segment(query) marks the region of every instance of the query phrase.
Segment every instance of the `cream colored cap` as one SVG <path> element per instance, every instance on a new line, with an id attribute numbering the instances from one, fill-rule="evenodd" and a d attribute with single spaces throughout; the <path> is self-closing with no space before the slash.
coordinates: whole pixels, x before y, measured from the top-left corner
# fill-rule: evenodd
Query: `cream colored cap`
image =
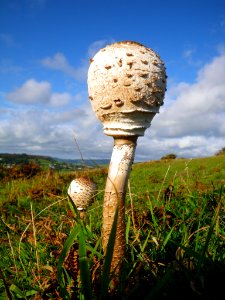
<path id="1" fill-rule="evenodd" d="M 160 58 L 153 50 L 135 42 L 126 41 L 112 44 L 107 46 L 99 51 L 91 60 L 91 62 L 88 73 L 88 88 L 89 96 L 93 109 L 99 119 L 103 124 L 105 134 L 115 136 L 139 136 L 144 135 L 145 130 L 149 127 L 153 118 L 162 104 L 166 88 L 166 76 L 164 64 Z"/>
<path id="2" fill-rule="evenodd" d="M 97 185 L 89 178 L 83 177 L 79 177 L 71 181 L 69 188 L 68 189 L 68 193 L 71 199 L 72 199 L 78 210 L 85 210 L 93 203 L 95 195 L 97 194 Z"/>

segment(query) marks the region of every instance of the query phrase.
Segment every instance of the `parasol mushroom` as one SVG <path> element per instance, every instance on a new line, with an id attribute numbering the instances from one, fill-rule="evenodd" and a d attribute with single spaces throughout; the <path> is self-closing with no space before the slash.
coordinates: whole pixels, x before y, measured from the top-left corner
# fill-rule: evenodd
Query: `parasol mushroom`
<path id="1" fill-rule="evenodd" d="M 88 72 L 88 91 L 92 106 L 99 120 L 103 123 L 104 133 L 114 138 L 114 145 L 110 162 L 105 190 L 103 209 L 103 216 L 102 235 L 104 252 L 106 252 L 108 242 L 116 210 L 118 207 L 118 217 L 116 237 L 114 248 L 111 270 L 115 270 L 116 266 L 120 270 L 121 263 L 125 253 L 125 200 L 127 184 L 135 153 L 137 138 L 144 135 L 146 128 L 150 127 L 153 118 L 162 104 L 166 88 L 166 77 L 164 64 L 158 55 L 152 50 L 138 43 L 129 41 L 124 41 L 109 45 L 102 49 L 90 60 L 90 64 Z"/>
<path id="2" fill-rule="evenodd" d="M 72 180 L 69 186 L 68 190 L 68 194 L 76 206 L 78 211 L 79 211 L 81 219 L 84 219 L 86 215 L 86 211 L 89 206 L 93 203 L 95 195 L 96 195 L 97 191 L 97 187 L 95 183 L 89 178 L 83 177 L 79 177 L 73 180 Z"/>

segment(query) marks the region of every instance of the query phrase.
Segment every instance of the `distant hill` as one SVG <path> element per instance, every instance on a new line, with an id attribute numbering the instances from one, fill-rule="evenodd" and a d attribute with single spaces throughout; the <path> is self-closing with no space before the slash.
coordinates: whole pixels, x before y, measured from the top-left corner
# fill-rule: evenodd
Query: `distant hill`
<path id="1" fill-rule="evenodd" d="M 58 161 L 63 163 L 63 162 L 77 165 L 77 164 L 81 165 L 90 166 L 96 167 L 97 166 L 109 164 L 110 160 L 108 159 L 88 159 L 83 161 L 80 159 L 68 159 L 54 158 L 54 160 Z"/>
<path id="2" fill-rule="evenodd" d="M 32 161 L 34 162 L 40 160 L 46 160 L 53 163 L 54 159 L 48 156 L 35 155 L 25 154 L 27 153 L 18 154 L 4 153 L 0 153 L 0 163 L 12 163 L 17 164 L 28 163 Z"/>
<path id="3" fill-rule="evenodd" d="M 20 154 L 0 153 L 0 165 L 9 165 L 7 166 L 14 165 L 23 164 L 32 163 L 30 162 L 37 164 L 41 166 L 46 166 L 54 168 L 67 168 L 65 169 L 72 167 L 93 167 L 105 165 L 109 163 L 109 160 L 100 159 L 96 160 L 92 160 L 90 159 L 82 161 L 81 159 L 64 159 L 47 156 L 39 155 L 33 155 L 24 153 Z"/>

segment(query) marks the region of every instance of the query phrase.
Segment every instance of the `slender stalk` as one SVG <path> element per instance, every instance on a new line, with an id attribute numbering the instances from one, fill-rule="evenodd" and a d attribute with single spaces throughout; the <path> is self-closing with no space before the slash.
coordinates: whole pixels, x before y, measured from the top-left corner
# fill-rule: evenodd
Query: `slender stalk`
<path id="1" fill-rule="evenodd" d="M 38 274 L 39 272 L 39 258 L 37 246 L 36 231 L 34 220 L 33 207 L 31 202 L 31 218 L 33 230 L 34 243 L 35 251 L 36 260 L 37 268 Z"/>
<path id="2" fill-rule="evenodd" d="M 135 233 L 136 232 L 136 228 L 134 215 L 134 211 L 133 200 L 130 187 L 130 182 L 128 179 L 128 189 L 130 200 L 131 206 L 131 210 L 132 220 Z"/>
<path id="3" fill-rule="evenodd" d="M 16 277 L 18 280 L 18 269 L 17 268 L 15 256 L 11 241 L 10 236 L 7 230 L 7 235 L 9 242 L 9 244 L 10 246 L 13 259 L 16 272 Z"/>
<path id="4" fill-rule="evenodd" d="M 118 138 L 114 138 L 114 145 L 110 165 L 109 164 L 108 176 L 106 184 L 103 208 L 103 223 L 102 230 L 103 244 L 104 252 L 106 253 L 108 242 L 114 219 L 115 213 L 118 206 L 118 218 L 116 234 L 116 238 L 114 248 L 113 256 L 111 266 L 111 271 L 115 270 L 116 273 L 120 272 L 122 261 L 125 254 L 125 199 L 129 175 L 133 162 L 135 153 L 137 137 L 133 135 L 133 137 Z"/>

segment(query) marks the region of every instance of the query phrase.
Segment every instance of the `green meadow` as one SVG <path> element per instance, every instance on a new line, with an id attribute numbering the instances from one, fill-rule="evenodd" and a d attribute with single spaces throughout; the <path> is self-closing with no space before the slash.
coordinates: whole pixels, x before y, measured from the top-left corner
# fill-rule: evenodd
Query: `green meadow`
<path id="1" fill-rule="evenodd" d="M 219 299 L 223 289 L 225 274 L 225 154 L 210 157 L 190 159 L 181 158 L 160 160 L 134 164 L 129 178 L 126 201 L 126 245 L 127 249 L 120 278 L 116 288 L 112 288 L 113 284 L 109 273 L 110 257 L 110 250 L 113 246 L 113 229 L 107 253 L 103 255 L 101 232 L 102 209 L 105 183 L 107 176 L 107 166 L 66 171 L 49 169 L 38 166 L 34 163 L 29 163 L 19 168 L 0 168 L 0 207 L 1 211 L 0 234 L 0 299 L 162 299 Z M 88 209 L 86 219 L 82 221 L 75 207 L 67 195 L 67 190 L 71 180 L 79 176 L 91 177 L 98 184 L 98 193 L 93 204 Z"/>

